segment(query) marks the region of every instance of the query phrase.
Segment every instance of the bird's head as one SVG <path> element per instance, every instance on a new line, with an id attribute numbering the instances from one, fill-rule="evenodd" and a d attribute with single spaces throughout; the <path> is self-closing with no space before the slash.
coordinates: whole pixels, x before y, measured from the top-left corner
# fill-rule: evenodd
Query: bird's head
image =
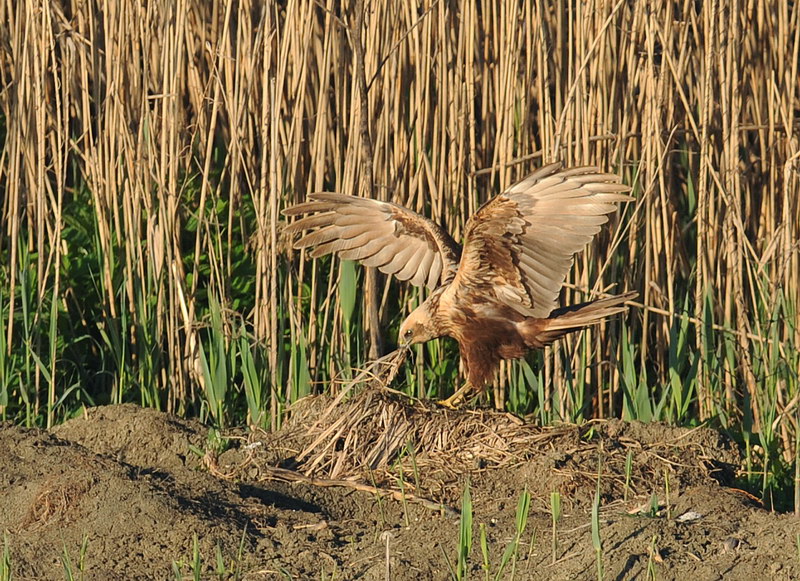
<path id="1" fill-rule="evenodd" d="M 413 344 L 422 343 L 438 337 L 440 335 L 435 330 L 435 325 L 433 321 L 431 296 L 413 311 L 409 315 L 401 325 L 399 332 L 398 342 L 401 347 L 407 347 Z"/>

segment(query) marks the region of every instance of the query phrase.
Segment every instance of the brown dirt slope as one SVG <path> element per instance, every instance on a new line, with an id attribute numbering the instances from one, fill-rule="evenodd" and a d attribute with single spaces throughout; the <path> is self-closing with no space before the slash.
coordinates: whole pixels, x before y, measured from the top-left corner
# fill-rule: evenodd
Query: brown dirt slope
<path id="1" fill-rule="evenodd" d="M 591 541 L 590 508 L 600 463 L 602 561 L 605 579 L 797 579 L 800 573 L 796 541 L 800 525 L 792 516 L 769 514 L 742 493 L 720 486 L 737 460 L 735 451 L 716 431 L 614 422 L 541 430 L 483 411 L 479 421 L 493 431 L 512 430 L 506 420 L 518 425 L 526 453 L 509 446 L 509 454 L 439 466 L 434 449 L 417 440 L 416 473 L 409 455 L 374 467 L 371 478 L 358 478 L 358 461 L 335 476 L 308 467 L 315 454 L 297 459 L 314 441 L 325 444 L 303 413 L 279 434 L 252 434 L 232 439 L 229 451 L 204 458 L 192 451 L 205 447 L 208 433 L 201 425 L 130 405 L 90 409 L 86 415 L 48 432 L 0 426 L 0 529 L 4 530 L 14 579 L 64 579 L 65 553 L 77 578 L 82 569 L 84 579 L 175 579 L 174 568 L 189 579 L 196 537 L 204 579 L 385 579 L 387 564 L 391 579 L 451 579 L 448 562 L 456 562 L 459 517 L 433 506 L 457 507 L 468 471 L 474 509 L 473 548 L 469 565 L 471 579 L 483 578 L 479 525 L 486 527 L 491 578 L 497 573 L 501 558 L 514 534 L 517 502 L 524 488 L 532 492 L 529 518 L 513 562 L 513 579 L 596 579 L 596 558 Z M 562 494 L 564 515 L 556 530 L 555 563 L 549 502 L 553 490 Z M 307 475 L 279 483 L 273 465 L 306 470 Z M 650 496 L 656 493 L 660 507 L 655 516 L 645 516 Z M 394 490 L 400 501 L 368 491 L 373 482 L 383 490 Z M 629 450 L 633 463 L 627 497 L 624 466 Z M 411 411 L 416 425 L 428 420 L 424 410 Z M 467 419 L 450 417 L 443 426 L 466 425 Z M 428 501 L 403 503 L 401 491 Z M 512 579 L 511 561 L 499 579 Z M 691 511 L 700 516 L 683 522 L 679 519 Z M 361 425 L 366 450 L 369 430 Z"/>

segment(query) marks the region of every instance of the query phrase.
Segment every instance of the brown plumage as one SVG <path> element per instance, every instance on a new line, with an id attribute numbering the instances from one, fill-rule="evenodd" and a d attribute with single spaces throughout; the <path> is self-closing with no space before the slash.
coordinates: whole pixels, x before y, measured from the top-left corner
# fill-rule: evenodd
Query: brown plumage
<path id="1" fill-rule="evenodd" d="M 597 323 L 626 309 L 622 303 L 635 297 L 635 292 L 564 308 L 557 309 L 558 296 L 576 253 L 588 244 L 619 203 L 632 200 L 617 176 L 588 167 L 560 171 L 560 164 L 547 165 L 484 204 L 466 223 L 463 249 L 437 224 L 401 206 L 385 202 L 333 193 L 312 194 L 311 201 L 285 209 L 285 216 L 307 215 L 287 227 L 288 232 L 313 230 L 295 243 L 295 248 L 317 247 L 311 253 L 315 258 L 335 251 L 343 259 L 356 260 L 416 285 L 425 285 L 434 291 L 401 325 L 399 343 L 406 346 L 447 335 L 457 340 L 469 383 L 444 403 L 452 405 L 473 386 L 480 389 L 491 381 L 501 359 L 521 358 L 530 349 L 545 347 L 563 335 Z"/>

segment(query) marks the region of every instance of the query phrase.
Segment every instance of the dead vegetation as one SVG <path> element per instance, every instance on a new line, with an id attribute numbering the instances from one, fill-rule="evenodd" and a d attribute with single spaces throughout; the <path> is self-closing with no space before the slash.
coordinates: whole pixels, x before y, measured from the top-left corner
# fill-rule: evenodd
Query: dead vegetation
<path id="1" fill-rule="evenodd" d="M 535 497 L 546 498 L 551 490 L 560 490 L 574 502 L 587 502 L 600 479 L 606 501 L 640 500 L 669 481 L 676 489 L 699 483 L 731 484 L 741 459 L 735 446 L 718 432 L 705 428 L 685 430 L 663 426 L 660 431 L 642 431 L 638 424 L 600 420 L 581 425 L 536 426 L 508 413 L 486 410 L 453 410 L 414 400 L 398 392 L 372 386 L 345 397 L 312 396 L 295 403 L 288 423 L 278 433 L 253 433 L 234 459 L 223 459 L 221 468 L 215 457 L 211 468 L 218 476 L 297 482 L 323 487 L 342 486 L 424 504 L 430 508 L 449 510 L 460 496 L 466 478 L 498 470 L 512 470 L 533 462 L 541 473 L 549 473 L 548 478 L 526 484 Z M 646 436 L 657 433 L 664 439 Z"/>
<path id="2" fill-rule="evenodd" d="M 54 481 L 43 483 L 36 498 L 30 506 L 27 516 L 20 525 L 20 530 L 33 530 L 50 525 L 54 522 L 68 523 L 70 519 L 70 512 L 74 513 L 71 517 L 75 518 L 75 511 L 78 506 L 83 495 L 87 493 L 91 487 L 89 483 L 77 481 L 65 482 L 54 479 Z"/>

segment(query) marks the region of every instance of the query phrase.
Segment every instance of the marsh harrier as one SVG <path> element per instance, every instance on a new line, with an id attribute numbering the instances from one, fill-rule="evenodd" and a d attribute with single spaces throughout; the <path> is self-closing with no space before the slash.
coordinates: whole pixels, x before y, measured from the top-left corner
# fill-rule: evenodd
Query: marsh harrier
<path id="1" fill-rule="evenodd" d="M 558 297 L 575 255 L 587 245 L 619 203 L 632 200 L 618 176 L 602 173 L 596 168 L 587 167 L 562 170 L 560 163 L 545 166 L 484 204 L 466 223 L 463 249 L 439 225 L 401 206 L 392 203 L 334 193 L 310 194 L 310 201 L 285 209 L 285 216 L 308 214 L 286 228 L 289 233 L 312 230 L 294 244 L 295 248 L 317 247 L 310 253 L 313 258 L 336 252 L 342 259 L 355 260 L 418 286 L 426 286 L 434 292 L 402 322 L 398 336 L 401 347 L 448 335 L 458 342 L 468 382 L 442 404 L 454 407 L 473 389 L 482 389 L 491 381 L 501 359 L 520 358 L 530 349 L 542 348 L 564 335 L 599 322 L 626 309 L 622 303 L 637 296 L 634 292 L 558 309 Z"/>

